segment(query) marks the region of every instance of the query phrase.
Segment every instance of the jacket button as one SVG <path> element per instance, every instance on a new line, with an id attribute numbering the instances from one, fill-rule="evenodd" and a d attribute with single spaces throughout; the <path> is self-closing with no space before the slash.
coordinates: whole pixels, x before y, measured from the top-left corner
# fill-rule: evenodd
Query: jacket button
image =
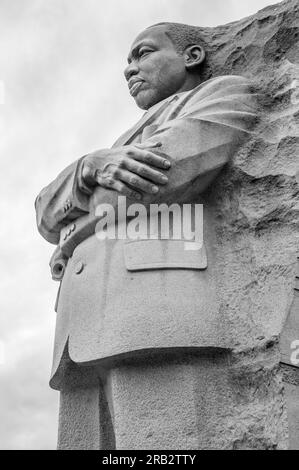
<path id="1" fill-rule="evenodd" d="M 84 268 L 84 264 L 80 261 L 76 263 L 75 268 L 75 272 L 76 274 L 80 274 L 83 270 Z"/>
<path id="2" fill-rule="evenodd" d="M 72 224 L 71 229 L 71 231 L 74 231 L 76 229 L 76 225 L 74 224 Z"/>

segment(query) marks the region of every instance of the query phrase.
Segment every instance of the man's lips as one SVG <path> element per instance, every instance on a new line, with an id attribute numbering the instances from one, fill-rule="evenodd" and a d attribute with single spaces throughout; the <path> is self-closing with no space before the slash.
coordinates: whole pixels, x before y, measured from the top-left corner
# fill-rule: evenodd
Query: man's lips
<path id="1" fill-rule="evenodd" d="M 139 79 L 135 79 L 128 82 L 129 90 L 130 93 L 133 98 L 137 94 L 140 87 L 144 81 L 145 80 Z"/>

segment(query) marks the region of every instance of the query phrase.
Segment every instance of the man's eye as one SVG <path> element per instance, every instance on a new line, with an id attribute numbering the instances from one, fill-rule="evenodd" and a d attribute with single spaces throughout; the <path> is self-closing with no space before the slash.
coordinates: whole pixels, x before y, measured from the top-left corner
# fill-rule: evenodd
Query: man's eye
<path id="1" fill-rule="evenodd" d="M 141 49 L 139 52 L 139 57 L 142 57 L 152 52 L 150 49 L 149 49 L 143 48 L 145 49 Z"/>

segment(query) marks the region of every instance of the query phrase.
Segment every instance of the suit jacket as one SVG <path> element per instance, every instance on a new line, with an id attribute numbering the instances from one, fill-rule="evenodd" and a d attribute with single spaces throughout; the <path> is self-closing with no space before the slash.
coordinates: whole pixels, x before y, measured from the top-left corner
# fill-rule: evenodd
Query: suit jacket
<path id="1" fill-rule="evenodd" d="M 80 181 L 82 158 L 66 168 L 36 199 L 37 224 L 40 232 L 49 242 L 58 244 L 57 258 L 69 259 L 60 285 L 52 379 L 52 386 L 56 386 L 55 378 L 65 369 L 61 361 L 67 341 L 70 359 L 78 364 L 91 365 L 152 349 L 195 348 L 209 347 L 230 348 L 229 342 L 223 329 L 219 306 L 221 301 L 217 296 L 217 283 L 215 251 L 216 238 L 213 228 L 214 218 L 213 207 L 204 206 L 204 242 L 201 247 L 184 244 L 186 240 L 161 239 L 159 232 L 156 239 L 126 240 L 99 240 L 95 234 L 97 205 L 103 203 L 117 204 L 117 192 L 99 187 L 91 194 Z M 251 131 L 256 118 L 256 96 L 249 81 L 241 76 L 223 76 L 206 81 L 191 91 L 177 94 L 153 106 L 134 127 L 121 136 L 114 145 L 118 146 L 144 142 L 163 143 L 154 151 L 165 156 L 172 162 L 168 184 L 161 189 L 158 195 L 145 197 L 143 203 L 203 203 L 205 191 Z M 127 225 L 129 219 L 121 219 L 117 223 Z"/>

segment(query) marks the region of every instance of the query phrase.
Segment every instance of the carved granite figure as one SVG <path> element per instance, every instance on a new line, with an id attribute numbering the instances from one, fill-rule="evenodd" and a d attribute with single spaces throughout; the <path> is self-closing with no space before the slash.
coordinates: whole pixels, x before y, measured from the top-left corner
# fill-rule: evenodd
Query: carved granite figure
<path id="1" fill-rule="evenodd" d="M 208 78 L 209 68 L 205 61 L 205 47 L 198 28 L 174 23 L 161 23 L 145 30 L 135 39 L 129 54 L 125 75 L 130 91 L 138 106 L 147 111 L 140 121 L 116 141 L 112 149 L 101 149 L 83 157 L 69 166 L 39 194 L 36 200 L 37 223 L 40 232 L 47 241 L 58 245 L 51 262 L 53 277 L 61 281 L 57 310 L 57 323 L 51 387 L 61 390 L 61 404 L 59 448 L 115 448 L 119 449 L 156 448 L 232 448 L 233 397 L 235 384 L 231 364 L 231 351 L 237 342 L 236 331 L 223 315 L 222 279 L 219 275 L 220 250 L 215 227 L 218 222 L 217 203 L 209 195 L 215 179 L 251 134 L 257 119 L 257 95 L 250 80 L 240 75 L 224 75 Z M 147 206 L 152 203 L 198 203 L 204 205 L 204 234 L 202 248 L 185 250 L 185 240 L 161 239 L 128 240 L 116 239 L 99 240 L 96 234 L 98 204 L 109 203 L 116 208 L 119 195 L 127 196 L 128 207 L 137 202 Z M 121 218 L 117 223 L 126 225 L 129 220 Z M 244 433 L 249 432 L 250 424 L 246 421 Z M 269 419 L 263 415 L 260 426 Z M 247 447 L 257 448 L 255 441 Z M 263 447 L 268 447 L 266 435 Z"/>

